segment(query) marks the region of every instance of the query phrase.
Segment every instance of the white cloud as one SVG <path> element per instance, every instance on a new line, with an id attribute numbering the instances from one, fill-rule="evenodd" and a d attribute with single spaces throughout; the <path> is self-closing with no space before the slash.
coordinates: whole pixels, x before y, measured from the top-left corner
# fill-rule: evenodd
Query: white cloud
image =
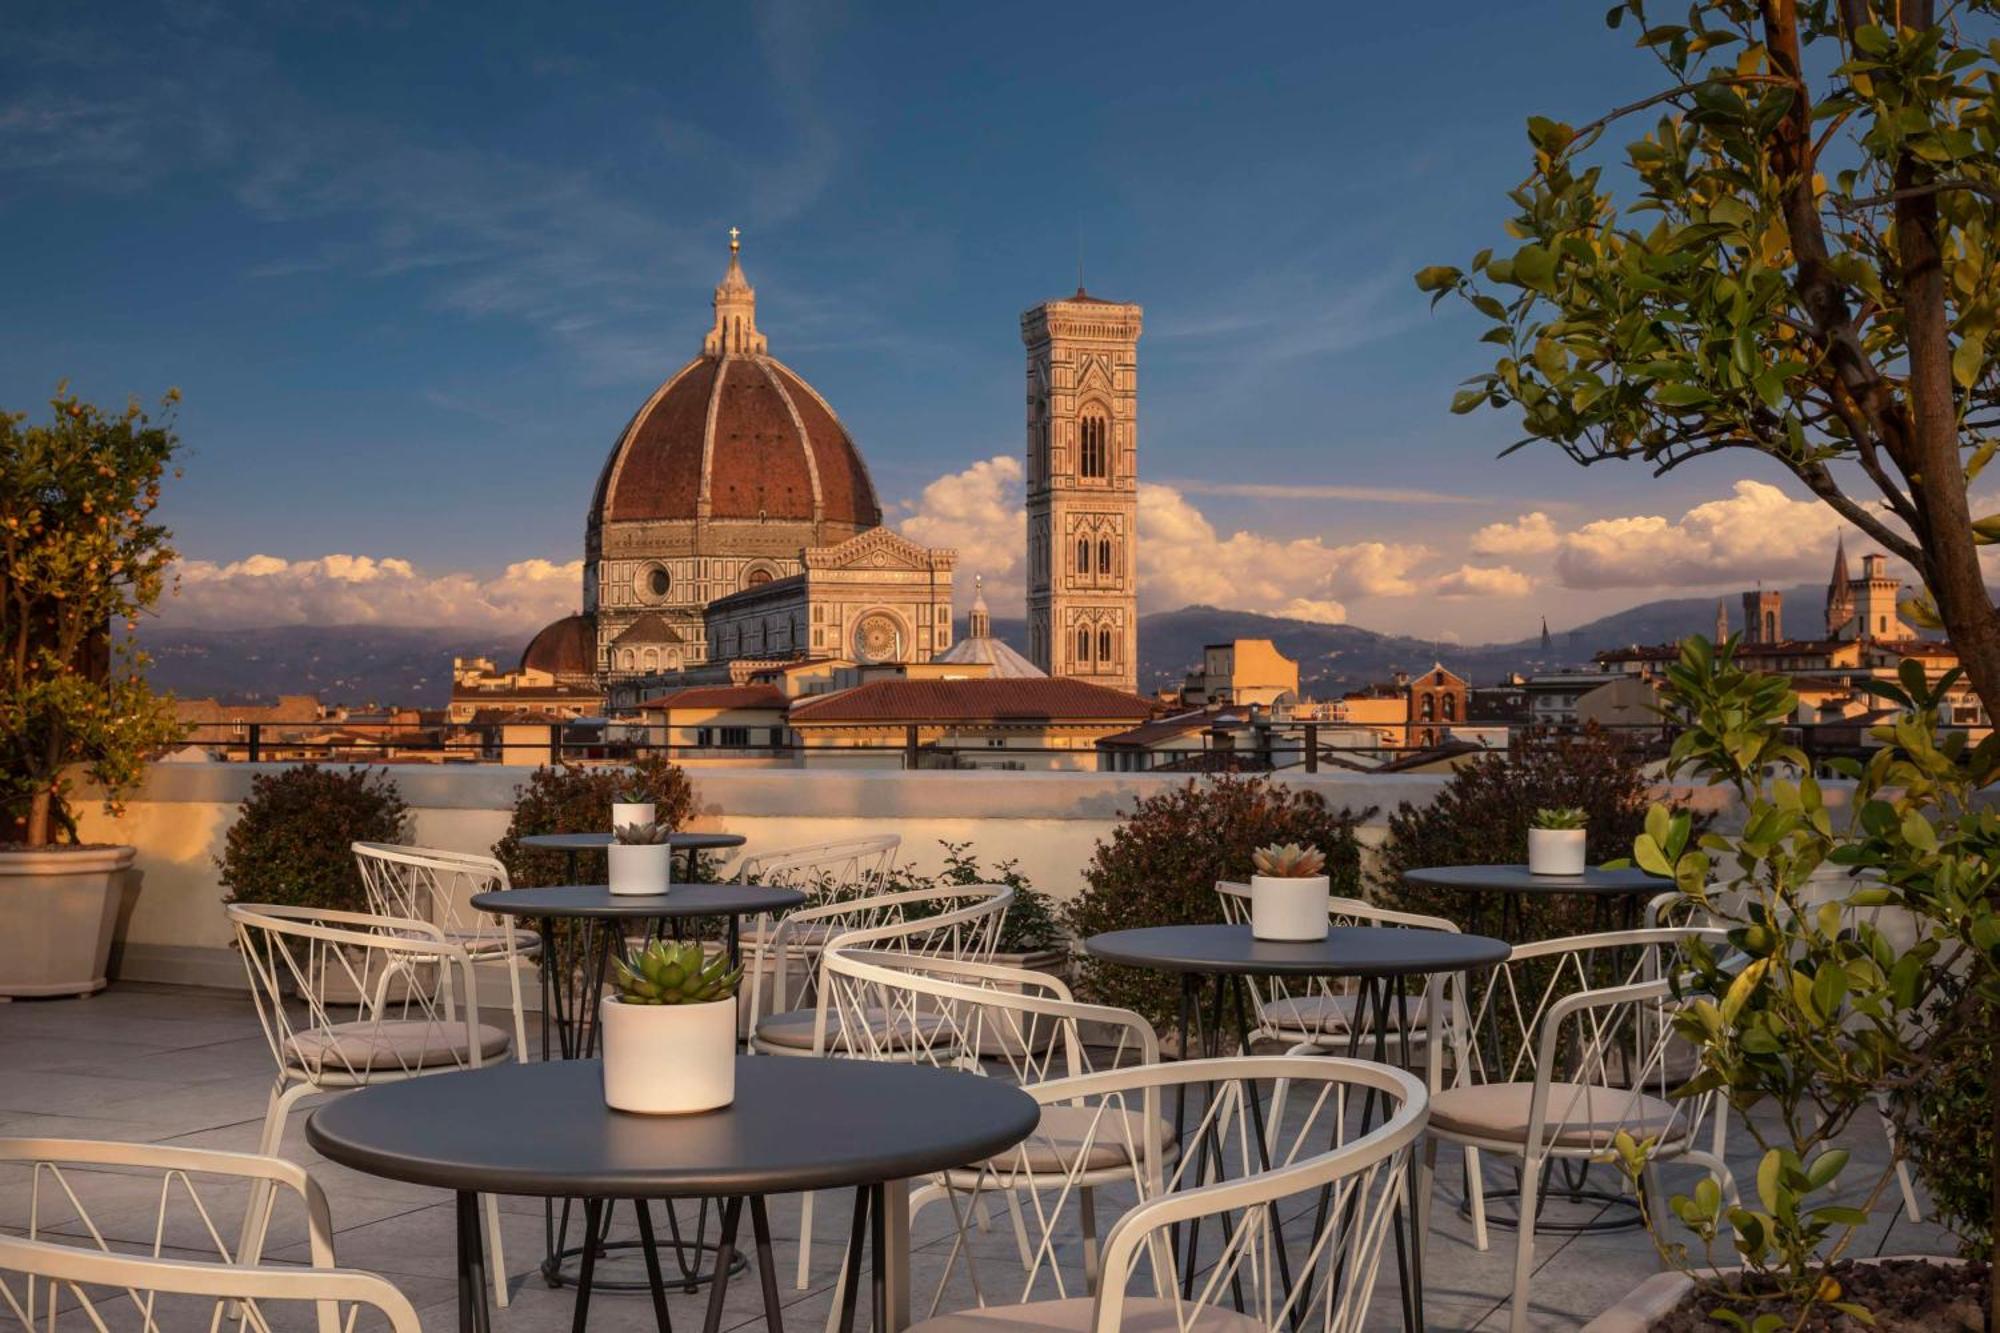
<path id="1" fill-rule="evenodd" d="M 1729 497 L 1694 506 L 1677 520 L 1645 515 L 1607 518 L 1584 524 L 1561 538 L 1554 565 L 1563 585 L 1573 589 L 1648 588 L 1745 583 L 1751 579 L 1807 579 L 1826 572 L 1836 535 L 1845 521 L 1818 500 L 1795 500 L 1777 487 L 1753 480 L 1740 480 Z"/>
<path id="2" fill-rule="evenodd" d="M 492 577 L 462 572 L 426 573 L 404 559 L 335 553 L 317 559 L 293 561 L 260 553 L 229 563 L 187 559 L 178 565 L 179 590 L 160 604 L 160 620 L 169 626 L 208 628 L 245 627 L 309 623 L 323 625 L 360 624 L 449 626 L 526 633 L 579 608 L 583 561 L 561 563 L 542 559 L 520 560 Z"/>
<path id="3" fill-rule="evenodd" d="M 1534 588 L 1534 582 L 1531 577 L 1508 566 L 1486 567 L 1464 564 L 1457 569 L 1441 575 L 1434 586 L 1435 595 L 1448 598 L 1491 597 L 1507 598 L 1524 596 Z"/>
<path id="4" fill-rule="evenodd" d="M 1330 546 L 1317 537 L 1282 540 L 1242 530 L 1223 538 L 1199 510 L 1173 487 L 1142 483 L 1139 489 L 1140 587 L 1142 610 L 1170 609 L 1196 603 L 1283 614 L 1282 608 L 1300 601 L 1316 606 L 1323 614 L 1346 613 L 1337 598 L 1406 596 L 1418 589 L 1411 573 L 1431 552 L 1422 545 L 1374 542 Z"/>
<path id="5" fill-rule="evenodd" d="M 989 605 L 1003 618 L 1019 616 L 1025 604 L 1026 519 L 1023 504 L 1023 464 L 1012 455 L 999 455 L 928 483 L 917 500 L 902 503 L 906 515 L 896 525 L 904 536 L 926 546 L 955 548 L 959 555 L 954 575 L 954 594 L 961 608 L 971 602 L 974 576 L 982 577 Z"/>
<path id="6" fill-rule="evenodd" d="M 1560 539 L 1554 523 L 1545 512 L 1535 511 L 1521 516 L 1512 523 L 1498 522 L 1481 527 L 1470 539 L 1469 548 L 1473 554 L 1492 557 L 1508 557 L 1546 554 L 1556 549 Z"/>
<path id="7" fill-rule="evenodd" d="M 1346 621 L 1345 598 L 1406 596 L 1421 590 L 1414 571 L 1432 553 L 1422 545 L 1376 542 L 1329 545 L 1317 537 L 1283 540 L 1243 530 L 1224 536 L 1179 489 L 1142 482 L 1138 499 L 1141 610 L 1167 610 L 1198 602 L 1332 623 Z M 984 575 L 988 599 L 999 616 L 1020 615 L 1024 600 L 1026 546 L 1022 463 L 1012 455 L 1000 455 L 931 482 L 916 500 L 903 502 L 899 530 L 912 540 L 959 550 L 955 579 L 960 605 L 970 601 L 972 576 Z"/>
<path id="8" fill-rule="evenodd" d="M 1293 619 L 1324 624 L 1344 624 L 1348 618 L 1345 606 L 1338 601 L 1295 598 L 1284 605 L 1273 610 L 1272 614 Z"/>

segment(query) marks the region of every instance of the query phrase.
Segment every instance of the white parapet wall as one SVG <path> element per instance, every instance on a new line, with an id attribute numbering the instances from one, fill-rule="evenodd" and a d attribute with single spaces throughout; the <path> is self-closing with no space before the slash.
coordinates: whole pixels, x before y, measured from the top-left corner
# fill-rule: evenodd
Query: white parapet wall
<path id="1" fill-rule="evenodd" d="M 902 835 L 902 861 L 926 872 L 940 868 L 944 842 L 967 843 L 986 866 L 1012 859 L 1035 886 L 1061 899 L 1075 895 L 1098 844 L 1139 799 L 1191 781 L 1186 775 L 1064 772 L 742 769 L 693 767 L 697 812 L 689 828 L 742 833 L 749 849 L 770 850 L 889 830 Z M 128 979 L 237 988 L 244 978 L 223 916 L 216 858 L 254 776 L 286 768 L 279 764 L 161 764 L 153 767 L 120 816 L 107 816 L 95 801 L 80 804 L 80 830 L 85 841 L 134 844 L 139 855 L 114 958 L 115 975 Z M 534 771 L 529 767 L 497 765 L 438 766 L 390 766 L 413 817 L 411 837 L 418 845 L 488 853 L 508 826 L 516 790 Z M 1291 787 L 1318 792 L 1332 808 L 1370 812 L 1359 829 L 1365 847 L 1381 844 L 1388 814 L 1402 803 L 1428 804 L 1448 780 L 1440 775 L 1291 772 L 1277 778 Z M 1697 798 L 1713 808 L 1719 795 L 1710 791 Z"/>
<path id="2" fill-rule="evenodd" d="M 689 827 L 742 833 L 751 849 L 768 850 L 887 830 L 902 835 L 902 860 L 926 871 L 940 867 L 943 842 L 969 843 L 985 865 L 1015 859 L 1033 884 L 1062 899 L 1074 895 L 1097 845 L 1139 798 L 1190 781 L 1186 776 L 1104 773 L 756 770 L 691 768 L 699 811 Z M 243 983 L 223 914 L 216 858 L 253 777 L 285 768 L 277 764 L 161 764 L 115 818 L 90 801 L 79 809 L 82 836 L 88 841 L 130 843 L 138 849 L 134 887 L 120 931 L 116 974 L 125 979 L 234 987 Z M 444 849 L 487 852 L 506 831 L 516 790 L 534 771 L 522 766 L 397 766 L 389 768 L 413 814 L 412 841 Z M 1445 782 L 1439 775 L 1290 774 L 1284 783 L 1319 792 L 1333 808 L 1375 809 L 1362 828 L 1364 843 L 1380 842 L 1388 812 L 1402 802 L 1428 803 Z"/>

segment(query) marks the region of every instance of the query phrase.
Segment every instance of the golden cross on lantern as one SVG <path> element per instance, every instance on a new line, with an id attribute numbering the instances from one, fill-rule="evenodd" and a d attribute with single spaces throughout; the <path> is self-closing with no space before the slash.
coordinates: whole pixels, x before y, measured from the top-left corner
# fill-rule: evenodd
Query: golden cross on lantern
<path id="1" fill-rule="evenodd" d="M 733 226 L 729 229 L 730 247 L 732 254 L 738 253 L 740 249 L 740 230 Z"/>

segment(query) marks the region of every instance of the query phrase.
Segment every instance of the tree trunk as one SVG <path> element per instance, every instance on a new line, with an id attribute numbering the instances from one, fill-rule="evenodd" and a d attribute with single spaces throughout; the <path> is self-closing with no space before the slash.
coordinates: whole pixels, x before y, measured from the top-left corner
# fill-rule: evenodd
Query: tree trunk
<path id="1" fill-rule="evenodd" d="M 25 842 L 29 847 L 39 847 L 47 845 L 52 822 L 53 794 L 50 790 L 44 789 L 36 792 L 31 799 L 28 812 Z"/>

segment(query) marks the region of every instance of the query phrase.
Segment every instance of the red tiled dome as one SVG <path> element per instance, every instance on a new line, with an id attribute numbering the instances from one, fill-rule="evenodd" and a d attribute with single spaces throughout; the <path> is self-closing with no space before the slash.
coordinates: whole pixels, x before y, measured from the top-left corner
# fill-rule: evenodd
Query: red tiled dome
<path id="1" fill-rule="evenodd" d="M 835 541 L 881 524 L 880 504 L 854 442 L 824 400 L 795 373 L 768 355 L 766 338 L 756 328 L 755 292 L 743 274 L 733 234 L 729 267 L 714 296 L 715 322 L 699 356 L 658 389 L 623 431 L 600 476 L 592 510 L 600 522 L 714 519 L 827 524 L 835 531 L 815 534 L 815 540 Z"/>
<path id="2" fill-rule="evenodd" d="M 857 448 L 830 408 L 796 373 L 770 357 L 757 355 L 701 355 L 666 382 L 640 410 L 615 445 L 599 480 L 595 510 L 606 522 L 697 518 L 705 484 L 711 518 L 830 523 L 858 529 L 880 525 L 881 507 Z"/>
<path id="3" fill-rule="evenodd" d="M 574 613 L 553 622 L 537 632 L 522 654 L 520 669 L 524 671 L 534 669 L 546 671 L 560 679 L 593 676 L 597 667 L 597 635 L 593 617 Z"/>

